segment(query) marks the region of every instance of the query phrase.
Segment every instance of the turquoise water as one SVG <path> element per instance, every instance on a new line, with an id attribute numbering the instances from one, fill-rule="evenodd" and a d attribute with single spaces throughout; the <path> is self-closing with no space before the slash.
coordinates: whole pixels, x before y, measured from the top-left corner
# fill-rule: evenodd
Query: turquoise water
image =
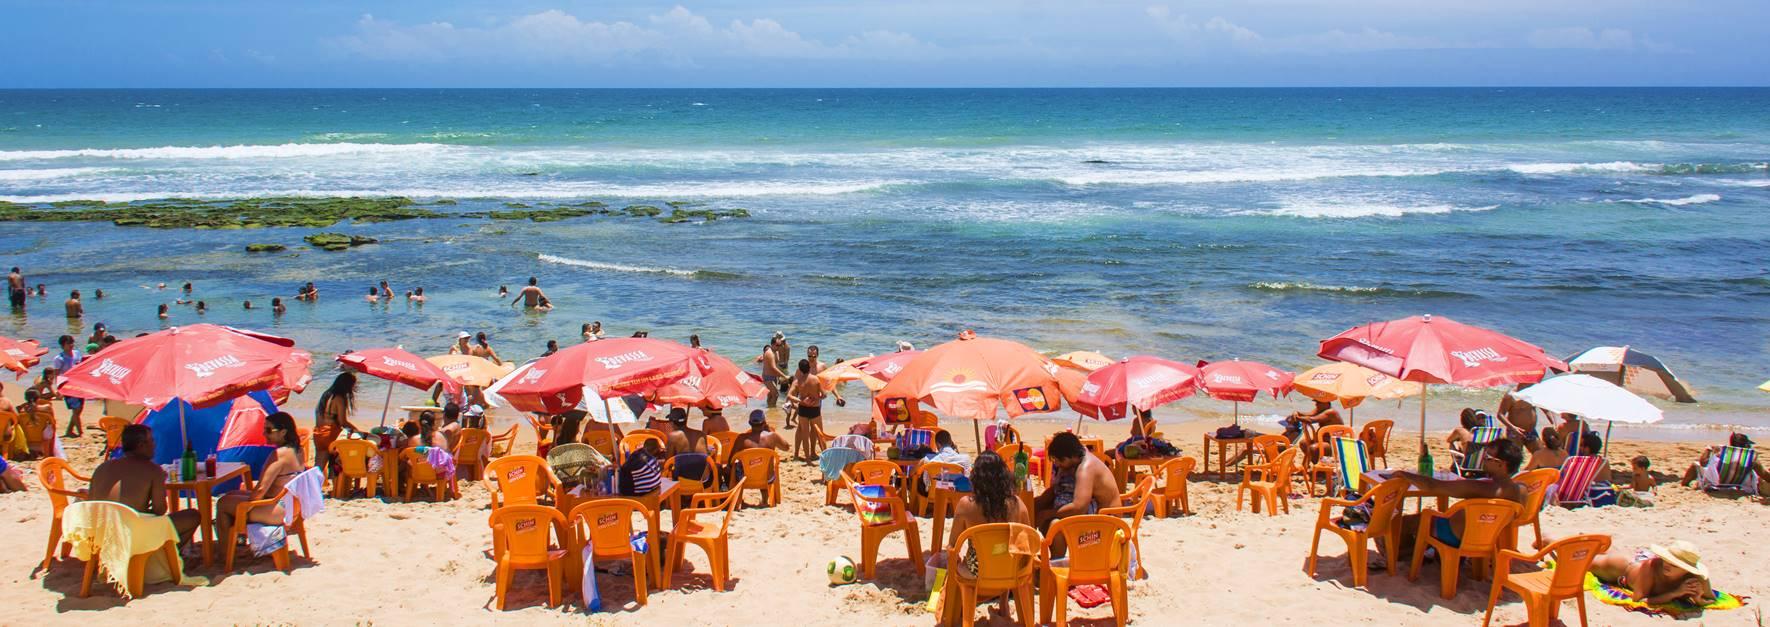
<path id="1" fill-rule="evenodd" d="M 0 91 L 0 200 L 23 202 L 285 195 L 392 195 L 459 199 L 458 211 L 501 209 L 504 202 L 704 203 L 709 208 L 747 208 L 755 217 L 696 226 L 595 216 L 545 224 L 449 219 L 332 227 L 382 238 L 383 243 L 346 252 L 247 257 L 245 242 L 295 242 L 314 230 L 158 231 L 93 224 L 4 224 L 0 252 L 57 296 L 1 323 L 0 333 L 50 339 L 66 330 L 57 303 L 72 288 L 106 290 L 87 318 L 126 332 L 159 328 L 154 307 L 176 295 L 141 286 L 194 280 L 213 321 L 288 333 L 323 357 L 346 348 L 401 343 L 420 352 L 443 350 L 456 330 L 487 330 L 505 355 L 535 356 L 548 338 L 570 343 L 580 323 L 600 319 L 613 333 L 698 334 L 724 353 L 750 356 L 776 328 L 835 357 L 888 350 L 898 338 L 931 345 L 968 326 L 1054 351 L 1085 349 L 1197 359 L 1253 358 L 1300 370 L 1314 364 L 1315 341 L 1367 321 L 1429 312 L 1503 330 L 1564 355 L 1600 344 L 1630 344 L 1663 358 L 1694 386 L 1703 405 L 1668 408 L 1668 423 L 1769 425 L 1770 396 L 1751 389 L 1770 376 L 1770 229 L 1765 219 L 1770 202 L 1770 89 L 1261 89 L 1255 90 L 280 90 Z M 518 285 L 534 274 L 559 307 L 547 315 L 523 315 L 491 297 L 498 284 Z M 423 285 L 432 302 L 422 308 L 367 306 L 360 295 L 383 278 L 400 291 Z M 281 319 L 239 305 L 290 296 L 307 280 L 326 294 L 320 304 L 293 303 Z M 197 319 L 188 307 L 174 306 L 174 324 Z M 1190 412 L 1222 409 L 1202 400 L 1181 403 Z M 1453 393 L 1443 405 L 1483 400 Z"/>

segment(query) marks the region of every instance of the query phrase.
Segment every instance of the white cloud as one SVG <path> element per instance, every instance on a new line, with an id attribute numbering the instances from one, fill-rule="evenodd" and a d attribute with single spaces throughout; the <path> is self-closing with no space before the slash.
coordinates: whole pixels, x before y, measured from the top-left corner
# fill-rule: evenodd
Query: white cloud
<path id="1" fill-rule="evenodd" d="M 1638 36 L 1628 30 L 1615 28 L 1594 29 L 1582 26 L 1536 29 L 1528 35 L 1527 41 L 1531 47 L 1545 49 L 1612 50 L 1645 50 L 1651 52 L 1681 52 L 1681 48 L 1655 41 L 1646 36 Z"/>
<path id="2" fill-rule="evenodd" d="M 1176 14 L 1166 5 L 1150 5 L 1144 10 L 1158 30 L 1174 41 L 1195 49 L 1213 46 L 1227 46 L 1251 52 L 1316 54 L 1389 50 L 1458 48 L 1479 47 L 1473 44 L 1449 43 L 1431 37 L 1402 35 L 1368 27 L 1351 31 L 1336 29 L 1322 32 L 1282 36 L 1268 36 L 1218 15 L 1200 23 L 1183 14 Z"/>
<path id="3" fill-rule="evenodd" d="M 905 33 L 881 30 L 861 32 L 831 44 L 805 36 L 772 19 L 734 20 L 722 28 L 681 5 L 664 13 L 650 16 L 642 22 L 585 20 L 560 10 L 548 10 L 481 27 L 462 27 L 446 22 L 406 25 L 364 16 L 356 23 L 354 33 L 330 40 L 331 46 L 350 55 L 379 60 L 432 62 L 473 61 L 562 62 L 606 64 L 637 58 L 661 59 L 675 64 L 692 65 L 699 59 L 737 58 L 782 59 L 930 58 L 939 55 L 941 48 Z"/>

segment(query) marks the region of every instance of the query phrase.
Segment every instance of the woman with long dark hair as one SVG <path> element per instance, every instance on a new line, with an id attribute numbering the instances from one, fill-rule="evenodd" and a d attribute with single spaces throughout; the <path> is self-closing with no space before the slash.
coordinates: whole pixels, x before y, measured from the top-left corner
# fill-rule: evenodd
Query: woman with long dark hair
<path id="1" fill-rule="evenodd" d="M 955 507 L 953 530 L 948 542 L 954 542 L 967 529 L 973 526 L 992 523 L 1018 523 L 1031 526 L 1033 518 L 1024 503 L 1018 496 L 1013 473 L 1003 459 L 994 452 L 985 451 L 974 460 L 970 476 L 972 492 L 961 499 Z M 975 547 L 968 547 L 959 564 L 948 564 L 949 569 L 958 569 L 970 577 L 976 577 L 977 555 Z M 1007 596 L 1003 595 L 998 601 L 999 609 L 1004 615 L 1008 614 Z"/>
<path id="2" fill-rule="evenodd" d="M 305 470 L 298 431 L 291 414 L 279 411 L 266 417 L 264 421 L 263 434 L 267 443 L 275 448 L 263 469 L 253 490 L 239 490 L 223 495 L 216 506 L 215 515 L 223 533 L 231 532 L 235 510 L 240 503 L 268 498 L 275 495 L 294 477 Z M 279 505 L 255 507 L 246 514 L 250 522 L 280 526 L 285 518 L 283 508 Z"/>
<path id="3" fill-rule="evenodd" d="M 343 430 L 357 431 L 356 427 L 348 420 L 355 407 L 354 402 L 357 380 L 353 373 L 346 371 L 339 373 L 330 386 L 319 398 L 315 410 L 315 427 L 313 431 L 314 452 L 313 450 L 314 465 L 330 475 L 330 445 L 343 434 Z"/>

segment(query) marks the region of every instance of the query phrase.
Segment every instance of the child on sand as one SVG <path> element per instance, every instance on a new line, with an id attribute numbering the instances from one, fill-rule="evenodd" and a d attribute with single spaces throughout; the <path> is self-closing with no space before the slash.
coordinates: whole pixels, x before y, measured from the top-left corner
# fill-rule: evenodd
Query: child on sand
<path id="1" fill-rule="evenodd" d="M 1630 461 L 1632 478 L 1628 490 L 1618 490 L 1618 504 L 1624 506 L 1653 507 L 1657 483 L 1649 472 L 1650 460 L 1647 456 L 1636 456 Z"/>

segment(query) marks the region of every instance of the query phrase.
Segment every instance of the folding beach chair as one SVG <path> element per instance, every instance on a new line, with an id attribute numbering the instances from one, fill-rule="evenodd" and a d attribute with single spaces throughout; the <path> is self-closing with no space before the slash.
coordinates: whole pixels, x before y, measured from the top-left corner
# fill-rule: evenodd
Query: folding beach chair
<path id="1" fill-rule="evenodd" d="M 1364 473 L 1370 470 L 1372 466 L 1366 443 L 1360 439 L 1346 438 L 1334 438 L 1334 447 L 1338 477 L 1338 485 L 1344 498 L 1356 498 L 1361 492 L 1361 478 Z"/>
<path id="2" fill-rule="evenodd" d="M 913 428 L 904 430 L 897 435 L 896 447 L 901 451 L 909 451 L 919 447 L 933 448 L 933 430 Z"/>
<path id="3" fill-rule="evenodd" d="M 1560 479 L 1553 495 L 1553 502 L 1561 506 L 1592 505 L 1590 490 L 1597 473 L 1604 463 L 1601 458 L 1593 456 L 1576 456 L 1567 458 L 1562 465 Z"/>
<path id="4" fill-rule="evenodd" d="M 1456 471 L 1464 477 L 1478 477 L 1484 475 L 1481 465 L 1486 455 L 1485 451 L 1486 447 L 1504 436 L 1505 430 L 1500 427 L 1478 427 L 1473 429 L 1471 442 L 1463 453 L 1463 457 L 1458 461 Z"/>
<path id="5" fill-rule="evenodd" d="M 1708 490 L 1736 490 L 1751 494 L 1758 493 L 1758 480 L 1753 470 L 1755 463 L 1755 449 L 1728 446 L 1721 449 L 1718 454 L 1717 471 L 1714 482 L 1704 481 L 1704 488 Z"/>

